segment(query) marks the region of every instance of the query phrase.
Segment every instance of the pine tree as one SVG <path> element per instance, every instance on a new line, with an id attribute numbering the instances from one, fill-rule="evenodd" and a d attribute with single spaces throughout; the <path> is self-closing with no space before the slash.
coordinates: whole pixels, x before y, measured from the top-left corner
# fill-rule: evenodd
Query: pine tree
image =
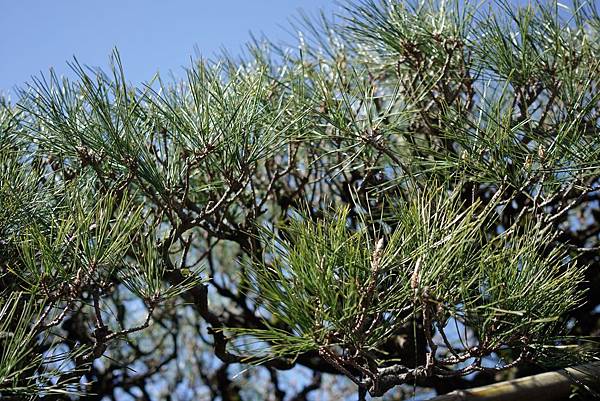
<path id="1" fill-rule="evenodd" d="M 137 88 L 128 83 L 116 50 L 107 73 L 72 61 L 75 79 L 62 79 L 52 71 L 23 86 L 14 102 L 3 100 L 0 109 L 0 394 L 5 399 L 138 399 L 305 400 L 317 391 L 325 399 L 341 399 L 352 394 L 399 397 L 432 390 L 442 393 L 594 360 L 600 322 L 597 307 L 600 303 L 600 16 L 594 2 L 539 2 L 521 6 L 507 2 L 479 3 L 454 0 L 408 1 L 364 0 L 347 4 L 339 17 L 298 18 L 293 29 L 300 32 L 295 45 L 280 45 L 267 39 L 251 41 L 244 56 L 194 61 L 180 82 L 164 82 L 159 76 Z"/>

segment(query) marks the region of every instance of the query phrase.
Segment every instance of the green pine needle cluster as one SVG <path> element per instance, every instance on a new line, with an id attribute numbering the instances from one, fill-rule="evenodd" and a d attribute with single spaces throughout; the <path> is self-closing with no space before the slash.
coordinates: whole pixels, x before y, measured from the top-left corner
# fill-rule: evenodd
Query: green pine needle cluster
<path id="1" fill-rule="evenodd" d="M 392 215 L 372 221 L 367 213 L 359 227 L 351 227 L 348 208 L 336 210 L 315 221 L 302 214 L 275 232 L 265 230 L 266 251 L 264 263 L 248 264 L 250 293 L 254 294 L 265 323 L 265 329 L 227 329 L 231 333 L 256 339 L 259 343 L 245 342 L 240 346 L 255 356 L 254 363 L 280 357 L 294 357 L 310 351 L 334 350 L 341 353 L 340 365 L 349 364 L 352 357 L 375 375 L 386 359 L 381 345 L 427 315 L 429 327 L 432 344 L 443 349 L 442 363 L 447 366 L 454 365 L 473 357 L 489 355 L 494 352 L 506 355 L 528 353 L 530 358 L 538 357 L 537 348 L 553 343 L 564 329 L 563 315 L 581 302 L 582 270 L 569 258 L 566 248 L 548 248 L 552 240 L 547 231 L 538 226 L 531 226 L 519 237 L 508 233 L 491 238 L 485 228 L 494 223 L 497 201 L 483 207 L 479 201 L 467 207 L 456 192 L 449 192 L 442 187 L 429 188 L 407 202 L 394 204 Z M 478 341 L 469 345 L 451 346 L 446 333 L 452 321 L 460 322 L 475 332 Z M 472 370 L 457 369 L 457 373 L 466 374 Z"/>

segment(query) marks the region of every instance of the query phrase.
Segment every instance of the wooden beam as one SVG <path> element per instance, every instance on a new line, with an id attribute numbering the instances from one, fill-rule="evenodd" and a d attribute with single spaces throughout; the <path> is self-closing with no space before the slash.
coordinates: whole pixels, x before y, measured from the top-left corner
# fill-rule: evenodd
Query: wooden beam
<path id="1" fill-rule="evenodd" d="M 514 400 L 525 401 L 551 401 L 568 400 L 574 386 L 583 385 L 596 390 L 600 389 L 600 360 L 587 364 L 568 368 L 557 371 L 544 373 L 466 390 L 459 390 L 430 399 L 429 401 L 510 401 Z"/>

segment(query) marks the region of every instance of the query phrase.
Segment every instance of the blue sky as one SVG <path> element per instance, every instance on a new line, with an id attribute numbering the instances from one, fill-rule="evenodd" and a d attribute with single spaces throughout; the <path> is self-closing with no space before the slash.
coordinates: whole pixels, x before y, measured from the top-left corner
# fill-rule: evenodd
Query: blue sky
<path id="1" fill-rule="evenodd" d="M 176 76 L 181 75 L 182 67 L 188 65 L 197 48 L 203 56 L 212 57 L 223 47 L 234 55 L 240 53 L 244 44 L 250 37 L 249 32 L 262 33 L 277 40 L 288 39 L 289 18 L 295 16 L 300 8 L 308 12 L 317 12 L 320 8 L 330 13 L 340 8 L 333 0 L 175 0 L 168 1 L 150 0 L 105 0 L 95 1 L 73 0 L 4 0 L 0 16 L 0 27 L 4 31 L 0 36 L 0 93 L 10 94 L 13 89 L 52 67 L 61 75 L 70 73 L 66 62 L 76 56 L 81 63 L 91 66 L 105 68 L 113 46 L 119 49 L 127 77 L 133 83 L 149 80 L 156 71 L 166 76 L 171 70 Z"/>

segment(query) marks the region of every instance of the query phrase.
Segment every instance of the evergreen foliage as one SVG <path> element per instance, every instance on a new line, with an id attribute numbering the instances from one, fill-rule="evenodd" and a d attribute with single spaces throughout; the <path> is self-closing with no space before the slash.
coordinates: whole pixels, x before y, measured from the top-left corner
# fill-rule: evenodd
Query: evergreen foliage
<path id="1" fill-rule="evenodd" d="M 3 99 L 0 108 L 0 396 L 9 399 L 193 399 L 204 396 L 225 400 L 248 399 L 306 400 L 315 390 L 335 399 L 349 393 L 400 396 L 430 388 L 443 392 L 595 359 L 595 339 L 600 332 L 600 253 L 600 15 L 594 3 L 543 1 L 522 6 L 505 2 L 363 0 L 347 3 L 341 16 L 297 19 L 298 43 L 289 47 L 264 40 L 251 42 L 244 57 L 194 61 L 181 82 L 164 82 L 159 76 L 138 88 L 129 85 L 116 50 L 107 73 L 72 62 L 76 78 L 68 81 L 51 72 L 22 87 L 15 103 Z M 336 393 L 327 395 L 326 382 L 336 382 Z"/>

